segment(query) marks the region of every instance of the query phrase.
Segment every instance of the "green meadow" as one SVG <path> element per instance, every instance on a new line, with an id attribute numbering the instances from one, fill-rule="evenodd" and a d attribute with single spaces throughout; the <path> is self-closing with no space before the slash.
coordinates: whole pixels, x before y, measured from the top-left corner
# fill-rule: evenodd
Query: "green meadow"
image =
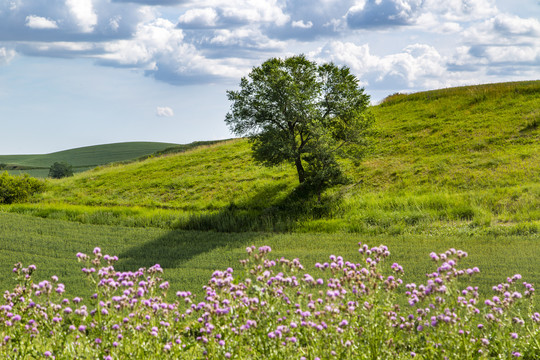
<path id="1" fill-rule="evenodd" d="M 359 164 L 343 162 L 351 183 L 325 191 L 321 200 L 304 198 L 296 191 L 297 179 L 293 166 L 263 167 L 251 160 L 249 141 L 241 139 L 212 143 L 198 143 L 186 148 L 160 152 L 173 144 L 161 144 L 159 149 L 131 143 L 132 149 L 125 148 L 123 158 L 87 148 L 55 158 L 76 165 L 93 167 L 70 178 L 46 181 L 46 190 L 24 203 L 0 206 L 1 250 L 0 254 L 1 288 L 10 286 L 8 274 L 14 262 L 36 263 L 41 274 L 60 276 L 70 293 L 84 293 L 84 280 L 75 258 L 77 252 L 90 252 L 97 245 L 106 253 L 119 256 L 121 269 L 135 269 L 160 263 L 173 289 L 199 292 L 214 270 L 235 267 L 249 245 L 270 245 L 275 256 L 299 257 L 308 267 L 332 254 L 354 259 L 359 241 L 375 246 L 381 244 L 389 246 L 393 259 L 404 266 L 407 281 L 421 281 L 432 266 L 428 253 L 454 247 L 469 252 L 467 264 L 480 267 L 481 275 L 476 279 L 483 292 L 515 273 L 521 273 L 526 281 L 539 283 L 540 195 L 540 80 L 436 90 L 408 95 L 396 93 L 370 109 L 376 117 L 371 153 Z M 0 162 L 39 167 L 47 162 L 42 159 L 0 157 Z"/>
<path id="2" fill-rule="evenodd" d="M 506 277 L 519 273 L 529 282 L 540 283 L 540 274 L 537 270 L 540 253 L 537 236 L 470 236 L 465 234 L 436 237 L 423 235 L 389 235 L 275 233 L 261 232 L 226 233 L 211 231 L 168 230 L 152 228 L 132 228 L 104 225 L 91 225 L 61 220 L 43 219 L 24 215 L 0 213 L 0 231 L 2 235 L 0 265 L 1 279 L 0 286 L 6 290 L 15 284 L 9 277 L 14 263 L 35 264 L 38 269 L 37 278 L 42 280 L 56 274 L 66 286 L 67 293 L 72 296 L 81 295 L 90 296 L 88 284 L 75 255 L 79 252 L 90 254 L 95 247 L 99 246 L 104 254 L 118 255 L 120 259 L 115 269 L 125 271 L 132 271 L 159 263 L 164 270 L 163 277 L 171 283 L 171 299 L 177 290 L 192 292 L 202 298 L 202 286 L 206 284 L 215 270 L 231 267 L 239 271 L 239 260 L 247 258 L 246 247 L 268 245 L 273 249 L 272 257 L 298 258 L 307 269 L 314 269 L 315 263 L 329 261 L 329 255 L 340 255 L 351 261 L 359 261 L 358 242 L 372 246 L 387 245 L 391 253 L 390 262 L 397 262 L 405 268 L 404 282 L 425 283 L 425 274 L 433 271 L 437 268 L 429 256 L 432 251 L 443 252 L 451 248 L 465 250 L 469 255 L 462 266 L 480 268 L 481 274 L 472 280 L 471 285 L 480 287 L 481 294 L 489 294 L 492 286 L 504 281 Z"/>
<path id="3" fill-rule="evenodd" d="M 92 169 L 98 166 L 116 162 L 128 161 L 149 156 L 155 153 L 161 153 L 182 147 L 189 147 L 189 145 L 181 145 L 169 143 L 149 142 L 126 142 L 121 143 L 98 145 L 60 151 L 48 154 L 24 155 L 0 155 L 0 163 L 4 169 L 13 174 L 27 173 L 32 176 L 44 178 L 48 176 L 48 171 L 51 165 L 57 162 L 66 162 L 72 165 L 75 172 L 80 172 Z"/>

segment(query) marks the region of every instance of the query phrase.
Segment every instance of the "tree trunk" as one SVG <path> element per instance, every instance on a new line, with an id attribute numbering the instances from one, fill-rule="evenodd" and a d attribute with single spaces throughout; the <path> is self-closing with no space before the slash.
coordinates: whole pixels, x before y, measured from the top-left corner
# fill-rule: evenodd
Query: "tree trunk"
<path id="1" fill-rule="evenodd" d="M 305 171 L 302 164 L 300 157 L 298 157 L 295 159 L 295 163 L 298 175 L 300 185 L 301 184 L 305 181 Z"/>

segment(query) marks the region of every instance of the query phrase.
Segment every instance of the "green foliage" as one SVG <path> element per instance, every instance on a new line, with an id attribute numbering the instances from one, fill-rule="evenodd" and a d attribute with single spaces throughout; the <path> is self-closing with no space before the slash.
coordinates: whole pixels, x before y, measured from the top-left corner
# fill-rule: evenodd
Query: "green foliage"
<path id="1" fill-rule="evenodd" d="M 232 131 L 238 135 L 247 135 L 252 143 L 253 156 L 256 161 L 267 166 L 274 166 L 284 162 L 293 164 L 296 168 L 300 184 L 305 184 L 319 191 L 330 186 L 343 183 L 345 177 L 336 158 L 346 156 L 359 160 L 365 153 L 367 142 L 367 132 L 374 121 L 368 111 L 369 98 L 359 86 L 358 80 L 347 67 L 338 67 L 331 63 L 318 65 L 301 55 L 284 59 L 272 58 L 252 70 L 248 77 L 241 79 L 239 91 L 228 91 L 228 97 L 233 103 L 225 121 Z"/>
<path id="2" fill-rule="evenodd" d="M 50 168 L 48 177 L 56 179 L 73 176 L 73 170 L 72 165 L 69 164 L 65 162 L 55 162 Z"/>
<path id="3" fill-rule="evenodd" d="M 45 187 L 44 183 L 38 179 L 32 178 L 27 175 L 19 176 L 11 176 L 6 172 L 0 173 L 0 204 L 10 204 L 24 201 L 34 194 L 43 191 Z"/>

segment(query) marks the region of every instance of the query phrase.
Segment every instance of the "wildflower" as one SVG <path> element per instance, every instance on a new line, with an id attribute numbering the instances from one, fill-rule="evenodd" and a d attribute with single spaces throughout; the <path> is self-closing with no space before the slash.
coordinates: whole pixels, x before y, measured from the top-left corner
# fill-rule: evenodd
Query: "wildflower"
<path id="1" fill-rule="evenodd" d="M 50 351 L 45 351 L 44 354 L 45 357 L 50 357 L 52 356 L 52 352 Z"/>

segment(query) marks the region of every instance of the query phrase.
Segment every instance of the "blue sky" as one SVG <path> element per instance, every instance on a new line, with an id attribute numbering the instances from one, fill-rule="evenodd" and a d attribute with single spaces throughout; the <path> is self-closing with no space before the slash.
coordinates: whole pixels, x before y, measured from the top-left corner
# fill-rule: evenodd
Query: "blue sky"
<path id="1" fill-rule="evenodd" d="M 283 57 L 303 53 L 317 62 L 329 62 L 349 66 L 375 102 L 390 94 L 481 83 L 540 79 L 540 0 L 196 0 L 0 0 L 0 107 L 1 111 L 0 154 L 22 154 L 45 153 L 82 146 L 125 141 L 157 141 L 183 143 L 232 137 L 223 121 L 230 105 L 226 98 L 226 90 L 236 88 L 241 77 L 270 57 Z"/>

